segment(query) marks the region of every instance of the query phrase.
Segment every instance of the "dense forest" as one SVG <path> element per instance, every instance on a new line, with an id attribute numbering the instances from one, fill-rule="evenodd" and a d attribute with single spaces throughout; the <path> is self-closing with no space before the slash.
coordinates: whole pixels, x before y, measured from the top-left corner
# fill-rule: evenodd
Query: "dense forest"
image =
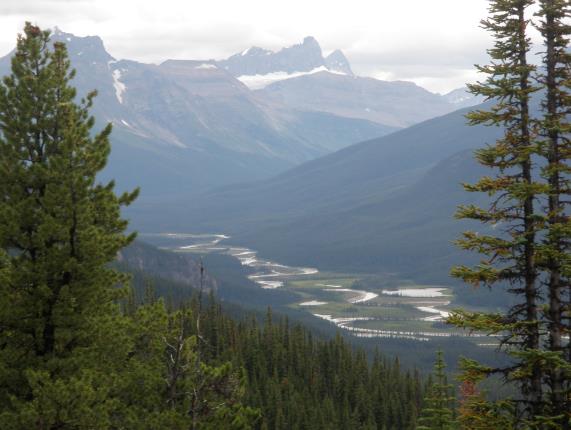
<path id="1" fill-rule="evenodd" d="M 287 316 L 273 316 L 270 307 L 265 314 L 230 305 L 224 306 L 216 299 L 212 290 L 200 293 L 200 280 L 192 287 L 148 274 L 124 265 L 122 269 L 132 274 L 132 286 L 127 299 L 122 302 L 124 315 L 142 328 L 150 316 L 140 317 L 150 312 L 166 315 L 180 314 L 184 320 L 185 336 L 192 338 L 203 362 L 213 366 L 231 366 L 240 382 L 240 400 L 254 411 L 250 424 L 252 428 L 267 429 L 311 428 L 320 429 L 358 428 L 414 429 L 422 407 L 425 389 L 432 389 L 433 383 L 422 378 L 418 372 L 402 369 L 398 359 L 388 359 L 379 352 L 369 354 L 347 343 L 340 334 L 331 339 L 315 336 L 300 324 L 290 323 Z"/>
<path id="2" fill-rule="evenodd" d="M 197 295 L 185 308 L 187 335 L 196 339 L 195 351 L 200 351 L 201 360 L 211 365 L 222 366 L 229 362 L 242 378 L 242 402 L 260 413 L 252 428 L 268 429 L 309 428 L 321 429 L 360 428 L 374 429 L 381 428 L 414 429 L 423 398 L 423 384 L 418 372 L 406 372 L 400 368 L 398 360 L 386 360 L 378 353 L 370 360 L 363 351 L 356 351 L 339 335 L 330 340 L 315 339 L 303 326 L 290 324 L 287 318 L 273 318 L 270 309 L 261 322 L 254 315 L 236 320 L 225 315 L 220 304 L 210 295 L 201 306 Z M 152 302 L 134 308 L 125 314 L 139 321 L 140 315 L 149 312 L 166 312 L 163 300 L 153 301 L 154 294 L 147 289 L 146 297 Z"/>

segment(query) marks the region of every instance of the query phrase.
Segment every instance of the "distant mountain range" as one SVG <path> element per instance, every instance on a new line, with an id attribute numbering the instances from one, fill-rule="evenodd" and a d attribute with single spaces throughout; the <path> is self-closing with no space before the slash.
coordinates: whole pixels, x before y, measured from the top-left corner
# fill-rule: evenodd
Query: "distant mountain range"
<path id="1" fill-rule="evenodd" d="M 223 60 L 192 61 L 168 60 L 158 65 L 115 59 L 105 50 L 102 40 L 98 36 L 78 37 L 56 29 L 52 37 L 67 44 L 73 67 L 77 69 L 77 76 L 73 83 L 81 96 L 94 88 L 100 92 L 93 110 L 100 126 L 107 121 L 114 124 L 112 156 L 104 176 L 116 179 L 122 188 L 142 187 L 141 204 L 169 195 L 183 199 L 212 187 L 267 178 L 303 163 L 358 142 L 388 134 L 398 129 L 457 109 L 455 102 L 406 82 L 389 82 L 355 76 L 346 57 L 339 50 L 323 57 L 319 43 L 309 36 L 300 44 L 276 52 L 254 47 Z M 0 59 L 0 76 L 9 73 L 10 54 Z"/>
<path id="2" fill-rule="evenodd" d="M 459 258 L 450 242 L 465 225 L 451 219 L 455 206 L 467 197 L 458 183 L 475 178 L 481 172 L 471 156 L 471 150 L 495 139 L 497 129 L 466 126 L 463 108 L 482 102 L 462 88 L 445 95 L 434 94 L 410 82 L 392 82 L 356 76 L 341 50 L 324 57 L 318 42 L 309 36 L 302 43 L 273 52 L 256 46 L 223 60 L 168 60 L 158 65 L 115 59 L 105 49 L 100 37 L 79 37 L 56 30 L 52 39 L 66 42 L 77 77 L 73 83 L 82 95 L 95 88 L 100 92 L 93 110 L 99 126 L 111 121 L 114 125 L 111 159 L 103 177 L 115 178 L 121 189 L 141 186 L 143 195 L 129 213 L 135 228 L 147 231 L 223 232 L 231 234 L 236 242 L 259 250 L 263 255 L 285 263 L 339 270 L 388 271 L 446 283 L 449 266 Z M 0 76 L 9 73 L 10 55 L 0 58 Z"/>

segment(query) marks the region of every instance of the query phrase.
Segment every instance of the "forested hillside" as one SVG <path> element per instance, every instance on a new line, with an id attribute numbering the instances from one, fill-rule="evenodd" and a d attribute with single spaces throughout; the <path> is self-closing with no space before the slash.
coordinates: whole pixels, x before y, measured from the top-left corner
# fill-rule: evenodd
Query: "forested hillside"
<path id="1" fill-rule="evenodd" d="M 269 429 L 313 428 L 318 429 L 413 429 L 422 404 L 424 384 L 419 374 L 401 369 L 397 360 L 388 360 L 378 353 L 370 361 L 365 352 L 357 350 L 345 342 L 340 335 L 331 340 L 316 339 L 308 330 L 283 318 L 275 319 L 269 310 L 260 323 L 255 316 L 235 320 L 228 317 L 211 295 L 200 307 L 196 295 L 189 305 L 187 337 L 198 336 L 196 348 L 201 351 L 202 358 L 207 365 L 218 366 L 229 362 L 242 378 L 242 404 L 258 410 L 259 416 L 252 428 Z M 148 312 L 162 312 L 164 302 L 160 300 L 127 312 L 135 320 L 138 327 L 143 327 L 141 316 Z M 200 319 L 200 333 L 195 325 Z"/>

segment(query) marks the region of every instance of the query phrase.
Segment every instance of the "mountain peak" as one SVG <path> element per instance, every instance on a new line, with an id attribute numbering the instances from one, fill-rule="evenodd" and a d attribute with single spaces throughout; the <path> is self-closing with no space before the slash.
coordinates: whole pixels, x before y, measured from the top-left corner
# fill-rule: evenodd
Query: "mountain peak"
<path id="1" fill-rule="evenodd" d="M 320 69 L 344 73 L 352 75 L 352 71 L 346 58 L 340 51 L 336 51 L 325 60 L 319 42 L 312 36 L 306 36 L 300 43 L 285 47 L 276 52 L 257 47 L 252 47 L 232 56 L 225 60 L 219 61 L 218 65 L 236 77 L 274 74 L 279 73 L 285 75 L 290 75 L 314 71 Z"/>
<path id="2" fill-rule="evenodd" d="M 243 50 L 242 53 L 235 55 L 244 56 L 253 56 L 270 55 L 273 53 L 272 51 L 255 46 Z"/>
<path id="3" fill-rule="evenodd" d="M 280 52 L 284 51 L 288 51 L 292 50 L 301 49 L 310 53 L 319 53 L 321 56 L 321 47 L 317 40 L 312 36 L 306 36 L 303 40 L 301 44 L 295 45 L 288 47 L 283 48 Z"/>
<path id="4" fill-rule="evenodd" d="M 92 61 L 97 61 L 106 62 L 114 60 L 114 59 L 105 49 L 102 39 L 98 36 L 77 36 L 71 33 L 67 33 L 55 26 L 51 35 L 51 40 L 54 42 L 62 42 L 66 44 L 70 55 L 84 56 Z"/>
<path id="5" fill-rule="evenodd" d="M 317 40 L 312 36 L 306 36 L 303 40 L 302 45 L 304 46 L 308 46 L 319 47 L 319 49 L 321 49 L 319 44 Z"/>
<path id="6" fill-rule="evenodd" d="M 349 62 L 341 50 L 335 50 L 324 59 L 326 67 L 331 70 L 343 73 L 352 76 L 354 75 Z"/>

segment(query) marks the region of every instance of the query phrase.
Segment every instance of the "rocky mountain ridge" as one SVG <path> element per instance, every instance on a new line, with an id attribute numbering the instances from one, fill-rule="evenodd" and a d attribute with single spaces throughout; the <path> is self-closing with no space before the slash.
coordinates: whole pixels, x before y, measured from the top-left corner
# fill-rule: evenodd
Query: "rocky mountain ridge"
<path id="1" fill-rule="evenodd" d="M 213 187 L 268 178 L 309 160 L 317 158 L 358 142 L 378 137 L 434 116 L 439 116 L 458 107 L 412 83 L 383 81 L 355 76 L 347 59 L 340 50 L 324 57 L 318 42 L 312 37 L 306 37 L 302 43 L 274 52 L 261 48 L 252 48 L 221 61 L 168 60 L 158 65 L 128 60 L 118 60 L 106 51 L 103 41 L 97 36 L 80 37 L 55 29 L 52 38 L 67 44 L 72 65 L 77 71 L 73 84 L 81 97 L 96 88 L 98 93 L 93 112 L 99 128 L 109 121 L 114 124 L 111 159 L 103 177 L 116 179 L 120 187 L 128 189 L 141 185 L 145 211 L 164 211 L 157 201 L 166 195 L 184 199 Z M 274 81 L 255 91 L 244 83 L 244 76 L 271 76 Z M 9 74 L 10 54 L 0 59 L 0 75 Z"/>

